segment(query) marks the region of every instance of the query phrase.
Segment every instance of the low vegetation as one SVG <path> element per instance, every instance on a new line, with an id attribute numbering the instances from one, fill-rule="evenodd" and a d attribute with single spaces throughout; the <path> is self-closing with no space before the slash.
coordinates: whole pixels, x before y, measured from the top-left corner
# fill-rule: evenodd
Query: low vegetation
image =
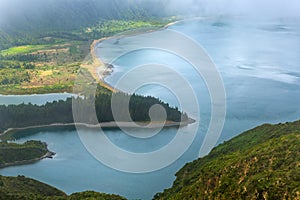
<path id="1" fill-rule="evenodd" d="M 1 55 L 11 56 L 21 54 L 27 54 L 35 52 L 49 49 L 50 45 L 25 45 L 21 46 L 17 46 L 1 51 Z"/>
<path id="2" fill-rule="evenodd" d="M 142 29 L 144 31 L 147 29 L 152 30 L 150 29 L 155 29 L 164 27 L 164 26 L 172 21 L 172 19 L 149 19 L 147 20 L 121 20 L 99 21 L 96 25 L 88 27 L 84 29 L 79 32 L 79 35 L 84 38 L 89 38 L 98 39 L 104 37 L 106 37 L 125 32 L 125 31 Z"/>
<path id="3" fill-rule="evenodd" d="M 156 194 L 154 199 L 231 199 L 300 199 L 300 121 L 295 122 L 275 125 L 266 124 L 248 131 L 222 144 L 215 148 L 206 156 L 187 164 L 176 174 L 177 178 L 170 189 L 166 189 L 164 192 Z"/>
<path id="4" fill-rule="evenodd" d="M 136 20 L 101 20 L 93 25 L 67 32 L 59 31 L 45 32 L 34 37 L 30 36 L 22 38 L 23 44 L 15 46 L 13 40 L 10 48 L 0 50 L 0 94 L 24 94 L 41 93 L 64 92 L 72 92 L 72 87 L 79 69 L 90 52 L 90 46 L 93 40 L 98 39 L 131 30 L 144 29 L 154 29 L 162 27 L 168 23 L 172 19 L 156 19 L 142 20 L 137 18 Z"/>
<path id="5" fill-rule="evenodd" d="M 57 200 L 89 200 L 93 199 L 102 200 L 125 200 L 125 198 L 121 197 L 122 196 L 101 193 L 90 191 L 75 193 L 68 196 L 63 192 L 53 187 L 33 179 L 27 178 L 23 176 L 13 177 L 6 177 L 0 175 L 0 200 L 33 200 L 37 199 L 42 200 L 48 200 L 52 199 Z"/>
<path id="6" fill-rule="evenodd" d="M 0 199 L 5 200 L 11 200 L 15 199 L 18 200 L 25 199 L 23 200 L 30 199 L 42 199 L 46 197 L 66 197 L 65 193 L 55 188 L 40 182 L 23 176 L 13 177 L 9 177 L 1 176 L 0 174 Z"/>
<path id="7" fill-rule="evenodd" d="M 85 192 L 81 192 L 72 194 L 68 197 L 66 198 L 69 200 L 74 200 L 89 199 L 106 200 L 125 200 L 127 199 L 118 195 L 111 194 L 107 194 L 91 191 L 87 191 Z"/>
<path id="8" fill-rule="evenodd" d="M 28 45 L 19 47 L 15 47 L 1 51 L 0 58 L 0 94 L 25 94 L 40 93 L 63 92 L 71 92 L 73 84 L 82 61 L 89 51 L 89 42 L 85 41 L 79 41 L 65 40 L 61 43 L 55 43 L 44 45 Z"/>
<path id="9" fill-rule="evenodd" d="M 23 164 L 30 162 L 36 161 L 43 157 L 44 156 L 49 152 L 45 143 L 38 141 L 28 141 L 23 144 L 10 143 L 6 142 L 0 142 L 0 168 L 12 165 Z"/>

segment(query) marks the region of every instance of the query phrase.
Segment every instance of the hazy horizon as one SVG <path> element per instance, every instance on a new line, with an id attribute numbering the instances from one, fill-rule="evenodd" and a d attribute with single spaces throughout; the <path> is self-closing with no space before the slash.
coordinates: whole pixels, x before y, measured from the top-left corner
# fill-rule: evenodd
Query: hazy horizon
<path id="1" fill-rule="evenodd" d="M 0 19 L 4 20 L 8 16 L 18 16 L 18 12 L 21 10 L 30 11 L 35 10 L 35 8 L 45 7 L 45 9 L 51 9 L 50 5 L 57 3 L 64 5 L 80 5 L 88 1 L 90 5 L 97 4 L 110 4 L 110 6 L 117 7 L 122 3 L 122 5 L 146 4 L 145 5 L 147 9 L 153 9 L 152 4 L 160 4 L 158 11 L 169 14 L 198 15 L 202 16 L 204 15 L 208 16 L 213 15 L 213 16 L 220 15 L 239 15 L 257 18 L 300 18 L 300 2 L 296 0 L 285 1 L 277 0 L 245 0 L 241 1 L 237 0 L 216 0 L 212 1 L 208 0 L 187 0 L 183 1 L 179 0 L 164 0 L 160 1 L 154 0 L 150 1 L 144 0 L 113 1 L 103 0 L 52 0 L 47 1 L 29 0 L 25 3 L 21 0 L 1 0 L 0 9 Z"/>

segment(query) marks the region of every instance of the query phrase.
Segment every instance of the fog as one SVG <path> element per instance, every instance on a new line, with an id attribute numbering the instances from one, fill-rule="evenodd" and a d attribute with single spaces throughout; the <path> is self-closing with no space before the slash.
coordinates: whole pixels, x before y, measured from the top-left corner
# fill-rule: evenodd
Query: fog
<path id="1" fill-rule="evenodd" d="M 153 0 L 124 0 L 122 1 L 116 1 L 126 4 L 142 3 L 144 2 L 150 5 L 152 4 L 148 2 L 153 2 L 157 4 L 161 4 L 165 5 L 161 9 L 162 12 L 165 11 L 170 14 L 175 14 L 204 15 L 209 16 L 214 15 L 241 15 L 251 17 L 282 18 L 290 17 L 293 18 L 300 16 L 300 1 L 298 0 L 228 0 L 159 0 L 161 1 Z M 74 1 L 66 0 L 43 0 L 45 1 L 29 0 L 25 1 L 21 0 L 0 0 L 0 16 L 4 14 L 8 14 L 13 12 L 24 7 L 32 6 L 37 3 L 40 4 L 42 2 L 47 4 L 49 1 L 54 2 L 60 3 L 62 2 L 75 3 L 75 4 L 81 1 L 86 2 L 100 2 L 107 3 L 107 0 L 72 0 Z"/>
<path id="2" fill-rule="evenodd" d="M 81 12 L 81 8 L 87 4 L 100 6 L 91 6 L 97 8 L 95 12 L 101 13 L 101 7 L 118 7 L 124 5 L 138 5 L 149 11 L 155 15 L 166 15 L 197 16 L 243 16 L 251 18 L 256 18 L 260 19 L 265 18 L 277 19 L 288 18 L 292 18 L 296 19 L 300 18 L 300 0 L 219 0 L 25 0 L 0 0 L 0 24 L 4 22 L 9 24 L 12 19 L 26 18 L 30 15 L 37 16 L 37 18 L 44 13 L 51 12 L 60 8 L 64 8 L 63 11 L 67 12 L 68 9 L 74 9 L 78 12 Z M 30 16 L 27 20 L 32 20 Z"/>
<path id="3" fill-rule="evenodd" d="M 252 18 L 300 18 L 300 1 L 298 0 L 241 0 L 183 0 L 171 0 L 166 4 L 166 8 L 170 11 L 177 11 L 178 13 L 196 15 L 214 16 L 219 15 L 240 16 L 244 16 Z"/>

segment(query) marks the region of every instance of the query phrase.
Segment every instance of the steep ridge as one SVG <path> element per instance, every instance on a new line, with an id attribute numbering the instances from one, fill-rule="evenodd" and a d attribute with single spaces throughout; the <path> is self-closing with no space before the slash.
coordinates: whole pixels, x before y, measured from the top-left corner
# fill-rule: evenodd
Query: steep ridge
<path id="1" fill-rule="evenodd" d="M 300 120 L 292 123 L 279 124 L 275 125 L 266 124 L 245 132 L 238 136 L 214 148 L 209 155 L 187 164 L 176 174 L 177 178 L 171 188 L 155 195 L 154 199 L 253 199 L 300 199 Z"/>

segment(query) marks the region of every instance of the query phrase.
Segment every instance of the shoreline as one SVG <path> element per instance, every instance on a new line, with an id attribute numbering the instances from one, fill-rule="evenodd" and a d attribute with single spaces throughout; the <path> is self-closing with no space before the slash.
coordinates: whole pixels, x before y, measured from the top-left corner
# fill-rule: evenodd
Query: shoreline
<path id="1" fill-rule="evenodd" d="M 106 76 L 110 75 L 113 71 L 113 65 L 102 62 L 100 55 L 98 58 L 95 52 L 95 47 L 97 44 L 109 39 L 116 38 L 130 37 L 157 31 L 161 31 L 166 29 L 171 26 L 186 20 L 187 19 L 180 19 L 182 20 L 177 20 L 169 23 L 161 27 L 154 27 L 147 30 L 135 29 L 137 30 L 130 30 L 128 34 L 121 33 L 113 36 L 105 37 L 95 40 L 94 40 L 90 46 L 91 63 L 81 64 L 81 67 L 86 68 L 95 80 L 102 86 L 108 89 L 113 92 L 117 92 L 120 91 L 109 84 L 104 80 Z M 195 122 L 196 121 L 190 118 L 184 122 L 178 122 L 168 121 L 163 123 L 159 122 L 155 122 L 151 124 L 144 122 L 104 122 L 94 125 L 90 124 L 78 123 L 57 123 L 41 125 L 31 126 L 16 128 L 7 128 L 4 132 L 0 133 L 0 138 L 9 133 L 15 131 L 20 131 L 30 129 L 39 128 L 54 127 L 77 126 L 81 126 L 89 128 L 95 128 L 99 127 L 106 128 L 156 128 L 161 127 L 186 126 Z M 198 18 L 189 19 L 189 20 L 198 19 Z M 73 92 L 69 94 L 74 94 Z M 31 95 L 36 95 L 35 93 Z"/>
<path id="2" fill-rule="evenodd" d="M 98 58 L 95 52 L 95 46 L 100 43 L 106 40 L 111 39 L 117 38 L 130 37 L 139 35 L 153 32 L 157 31 L 161 31 L 166 29 L 171 26 L 186 20 L 182 19 L 184 20 L 179 20 L 171 22 L 170 22 L 162 27 L 152 28 L 148 30 L 137 29 L 135 30 L 131 30 L 127 34 L 122 33 L 114 35 L 115 36 L 104 37 L 93 41 L 90 47 L 90 52 L 92 60 L 92 62 L 89 66 L 85 65 L 85 67 L 91 68 L 89 71 L 95 80 L 99 82 L 100 85 L 114 92 L 118 91 L 118 89 L 114 87 L 107 83 L 104 79 L 113 72 L 113 65 L 109 63 L 105 63 L 102 61 L 100 55 Z"/>
<path id="3" fill-rule="evenodd" d="M 80 63 L 80 67 L 87 69 L 95 80 L 102 86 L 113 92 L 118 92 L 119 90 L 107 83 L 104 79 L 113 72 L 113 66 L 109 64 L 102 62 L 101 57 L 97 57 L 95 53 L 95 45 L 109 39 L 114 38 L 118 38 L 134 36 L 147 33 L 164 30 L 171 26 L 182 22 L 191 20 L 204 19 L 204 17 L 191 17 L 184 19 L 172 19 L 175 20 L 159 27 L 147 27 L 134 29 L 119 33 L 112 36 L 104 37 L 92 41 L 92 43 L 90 46 L 90 50 L 89 55 L 90 53 L 91 58 L 90 62 Z M 8 92 L 0 93 L 0 95 L 30 95 L 41 94 L 64 93 L 73 93 L 73 87 L 61 89 L 53 90 L 46 91 L 42 87 L 41 90 L 20 92 L 22 91 L 12 92 L 13 93 Z"/>
<path id="4" fill-rule="evenodd" d="M 13 166 L 25 165 L 34 163 L 42 160 L 46 158 L 50 158 L 52 159 L 55 154 L 55 153 L 48 150 L 48 152 L 44 155 L 38 158 L 33 159 L 29 160 L 17 161 L 10 163 L 5 163 L 1 165 L 0 164 L 0 169 Z"/>
<path id="5" fill-rule="evenodd" d="M 165 25 L 161 27 L 154 27 L 147 29 L 139 28 L 141 29 L 135 29 L 131 30 L 111 36 L 101 38 L 93 41 L 90 47 L 90 52 L 92 60 L 92 63 L 88 65 L 84 65 L 88 70 L 96 81 L 102 86 L 112 91 L 112 92 L 116 92 L 120 91 L 116 88 L 112 86 L 104 80 L 106 77 L 110 75 L 113 71 L 113 65 L 109 63 L 105 63 L 101 60 L 101 56 L 97 57 L 96 53 L 95 52 L 95 46 L 100 43 L 106 40 L 111 39 L 118 39 L 126 37 L 131 37 L 143 34 L 145 34 L 158 31 L 162 31 L 174 25 L 185 21 L 207 19 L 204 17 L 192 17 L 190 18 L 184 19 L 180 19 L 170 22 Z"/>
<path id="6" fill-rule="evenodd" d="M 46 158 L 48 158 L 52 159 L 54 155 L 55 155 L 57 154 L 49 150 L 46 143 L 44 144 L 46 144 L 46 148 L 47 152 L 45 154 L 40 157 L 32 159 L 26 160 L 22 160 L 9 163 L 5 163 L 0 165 L 0 169 L 2 169 L 8 167 L 21 165 L 25 165 L 34 163 L 42 160 Z"/>
<path id="7" fill-rule="evenodd" d="M 46 125 L 39 125 L 31 126 L 16 128 L 9 128 L 4 131 L 0 134 L 0 139 L 6 135 L 7 135 L 15 131 L 22 131 L 30 129 L 34 129 L 52 127 L 64 127 L 71 126 L 89 128 L 136 128 L 151 129 L 163 127 L 164 128 L 169 127 L 173 127 L 177 126 L 179 127 L 186 126 L 195 122 L 195 120 L 190 118 L 186 121 L 182 122 L 167 121 L 163 122 L 154 122 L 150 123 L 146 122 L 113 122 L 115 121 L 109 122 L 103 122 L 96 124 L 76 123 L 55 123 Z"/>

